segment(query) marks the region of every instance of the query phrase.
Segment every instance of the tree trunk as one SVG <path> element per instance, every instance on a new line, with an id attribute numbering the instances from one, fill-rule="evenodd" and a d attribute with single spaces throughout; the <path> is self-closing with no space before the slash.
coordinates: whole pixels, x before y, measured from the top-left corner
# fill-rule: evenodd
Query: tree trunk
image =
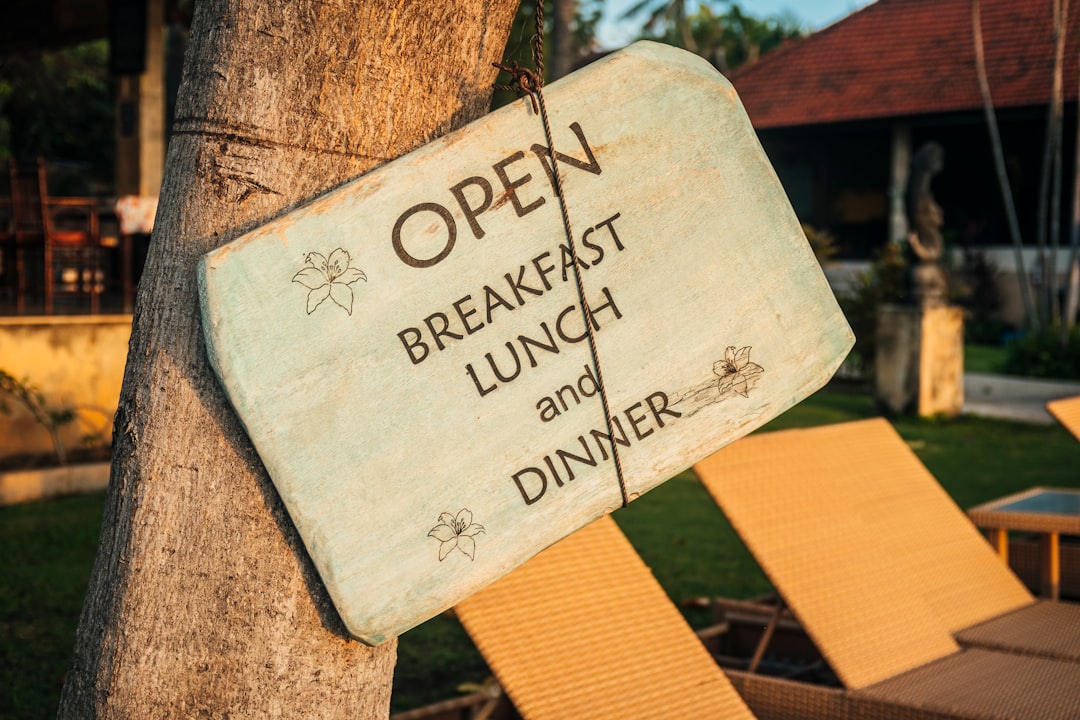
<path id="1" fill-rule="evenodd" d="M 364 719 L 387 716 L 396 645 L 368 648 L 348 638 L 274 489 L 207 364 L 200 328 L 194 269 L 200 255 L 285 210 L 484 113 L 516 3 L 510 0 L 443 3 L 361 0 L 343 4 L 304 0 L 199 0 L 196 7 L 154 236 L 141 286 L 115 429 L 114 459 L 100 542 L 58 717 L 283 717 Z M 357 508 L 358 523 L 372 509 Z"/>
<path id="2" fill-rule="evenodd" d="M 1014 250 L 1014 254 L 1024 317 L 1024 324 L 1035 329 L 1039 328 L 1038 318 L 1035 313 L 1031 285 L 1025 269 L 1023 258 L 1023 243 L 1011 188 L 1006 169 L 1003 149 L 986 71 L 984 46 L 981 28 L 981 10 L 979 0 L 972 0 L 972 26 L 976 71 L 991 143 L 995 167 L 1002 195 L 1002 199 Z"/>
<path id="3" fill-rule="evenodd" d="M 1060 214 L 1063 96 L 1063 66 L 1065 43 L 1065 32 L 1068 4 L 1062 0 L 1053 0 L 1053 33 L 1055 50 L 1050 101 L 1048 108 L 1047 123 L 1039 191 L 1039 201 L 1037 217 L 1037 243 L 1043 278 L 1042 295 L 1036 303 L 1041 323 L 1046 325 L 1058 322 L 1060 313 L 1057 297 L 1056 255 L 1060 244 Z"/>
<path id="4" fill-rule="evenodd" d="M 552 30 L 552 55 L 549 80 L 555 80 L 570 73 L 577 58 L 574 35 L 574 23 L 576 11 L 576 0 L 554 0 L 553 4 L 554 8 Z"/>
<path id="5" fill-rule="evenodd" d="M 1054 147 L 1049 234 L 1050 242 L 1047 281 L 1050 291 L 1049 302 L 1051 323 L 1062 324 L 1062 311 L 1059 291 L 1057 258 L 1061 242 L 1061 207 L 1063 160 L 1063 124 L 1064 106 L 1063 83 L 1063 68 L 1069 4 L 1069 0 L 1056 0 L 1054 24 L 1055 50 L 1054 76 L 1052 86 L 1051 113 L 1053 120 Z"/>
<path id="6" fill-rule="evenodd" d="M 1062 346 L 1066 346 L 1069 333 L 1075 325 L 1078 306 L 1080 306 L 1080 113 L 1078 111 L 1074 153 L 1073 180 L 1073 195 L 1072 218 L 1070 232 L 1070 250 L 1067 274 L 1068 278 L 1065 307 L 1059 335 Z M 1080 88 L 1078 88 L 1078 109 L 1080 109 Z"/>

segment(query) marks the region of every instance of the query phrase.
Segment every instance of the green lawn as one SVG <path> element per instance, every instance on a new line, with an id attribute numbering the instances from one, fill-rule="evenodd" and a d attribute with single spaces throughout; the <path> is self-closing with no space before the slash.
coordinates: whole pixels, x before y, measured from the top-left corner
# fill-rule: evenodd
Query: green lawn
<path id="1" fill-rule="evenodd" d="M 0 719 L 54 717 L 77 622 L 95 553 L 102 513 L 104 493 L 94 494 L 0 508 L 0 677 L 5 680 L 0 696 Z"/>
<path id="2" fill-rule="evenodd" d="M 0 676 L 8 680 L 0 697 L 0 718 L 40 718 L 54 713 L 94 552 L 101 514 L 102 494 L 0 508 Z M 682 473 L 623 509 L 614 516 L 675 602 L 706 596 L 748 597 L 768 590 L 769 585 L 714 504 L 690 473 Z M 1075 468 L 1080 460 L 1080 444 L 1059 427 L 1041 427 L 972 418 L 935 422 L 904 418 L 893 423 L 950 494 L 963 508 L 1033 485 L 1080 486 Z M 455 695 L 461 684 L 482 682 L 489 674 L 478 652 L 453 618 L 442 614 L 401 637 L 392 706 L 398 711 Z M 831 423 L 874 416 L 873 402 L 866 396 L 824 390 L 774 421 L 763 430 Z M 688 620 L 697 627 L 710 620 L 703 609 L 685 608 Z"/>

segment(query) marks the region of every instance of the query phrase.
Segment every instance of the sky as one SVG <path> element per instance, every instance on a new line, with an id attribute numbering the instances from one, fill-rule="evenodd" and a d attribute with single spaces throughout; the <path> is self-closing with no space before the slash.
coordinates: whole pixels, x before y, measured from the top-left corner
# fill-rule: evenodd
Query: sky
<path id="1" fill-rule="evenodd" d="M 740 7 L 749 14 L 760 17 L 766 17 L 788 12 L 793 15 L 810 30 L 818 30 L 869 4 L 871 0 L 737 0 Z M 635 5 L 635 0 L 605 0 L 604 15 L 600 25 L 598 34 L 601 45 L 608 49 L 619 47 L 633 39 L 645 16 L 628 20 L 618 20 L 627 8 Z"/>

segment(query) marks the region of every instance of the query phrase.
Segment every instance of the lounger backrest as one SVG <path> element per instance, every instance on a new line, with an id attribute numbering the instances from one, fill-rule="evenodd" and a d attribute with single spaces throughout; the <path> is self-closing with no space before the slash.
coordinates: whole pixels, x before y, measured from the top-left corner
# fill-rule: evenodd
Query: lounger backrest
<path id="1" fill-rule="evenodd" d="M 1070 433 L 1080 441 L 1080 396 L 1047 402 L 1047 408 Z"/>
<path id="2" fill-rule="evenodd" d="M 902 566 L 851 499 L 845 475 L 872 461 L 853 441 L 838 458 L 819 451 L 820 435 L 803 429 L 747 436 L 695 465 L 696 473 L 847 688 L 861 688 L 954 653 L 959 649 L 948 631 L 904 575 Z"/>
<path id="3" fill-rule="evenodd" d="M 562 720 L 566 718 L 714 718 L 751 719 L 752 714 L 610 516 L 604 517 L 561 541 L 456 607 L 457 615 L 522 716 L 529 720 Z"/>
<path id="4" fill-rule="evenodd" d="M 843 481 L 842 491 L 855 501 L 876 535 L 890 547 L 890 553 L 908 566 L 905 575 L 911 588 L 922 592 L 926 602 L 952 633 L 1034 603 L 1034 598 L 1010 569 L 1001 561 L 987 541 L 926 468 L 891 424 L 882 418 L 808 429 L 818 452 L 833 464 L 838 480 Z"/>

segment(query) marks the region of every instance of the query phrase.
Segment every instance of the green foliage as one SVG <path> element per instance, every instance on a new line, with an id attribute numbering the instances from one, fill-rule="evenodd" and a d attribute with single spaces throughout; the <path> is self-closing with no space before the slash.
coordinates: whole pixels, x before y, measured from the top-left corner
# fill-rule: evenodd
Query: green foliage
<path id="1" fill-rule="evenodd" d="M 579 50 L 579 54 L 584 55 L 594 51 L 597 45 L 596 40 L 597 29 L 603 14 L 604 0 L 578 0 L 575 11 L 575 24 L 574 28 L 575 46 Z"/>
<path id="2" fill-rule="evenodd" d="M 727 72 L 745 64 L 753 64 L 764 54 L 778 47 L 788 40 L 802 38 L 803 32 L 797 22 L 789 16 L 778 16 L 759 18 L 746 14 L 737 3 L 732 3 L 725 13 L 714 14 L 708 5 L 702 3 L 698 13 L 690 18 L 691 26 L 700 55 L 708 59 L 720 70 Z"/>
<path id="3" fill-rule="evenodd" d="M 106 41 L 97 41 L 75 47 L 51 52 L 12 55 L 0 58 L 0 160 L 5 161 L 11 157 L 31 157 L 39 155 L 53 159 L 63 159 L 85 168 L 86 174 L 98 183 L 106 185 L 112 181 L 114 149 L 114 111 L 108 72 L 108 49 Z M 52 187 L 54 194 L 84 194 L 93 189 L 89 187 Z"/>
<path id="4" fill-rule="evenodd" d="M 536 32 L 535 13 L 536 5 L 535 0 L 525 0 L 519 4 L 503 54 L 503 64 L 516 64 L 522 68 L 535 69 L 533 38 Z M 596 31 L 603 12 L 603 0 L 578 0 L 575 6 L 575 16 L 573 29 L 575 54 L 578 61 L 583 60 L 596 49 Z M 545 80 L 550 80 L 551 55 L 552 51 L 551 35 L 554 13 L 554 0 L 547 0 L 544 5 L 545 31 L 544 47 L 545 65 Z M 518 96 L 514 92 L 497 87 L 492 100 L 492 107 L 497 108 L 516 100 Z M 497 83 L 509 84 L 509 77 L 501 72 Z"/>
<path id="5" fill-rule="evenodd" d="M 840 300 L 841 306 L 856 338 L 853 355 L 858 359 L 860 373 L 865 377 L 872 377 L 874 360 L 876 352 L 876 333 L 878 308 L 882 305 L 900 303 L 907 297 L 907 268 L 899 245 L 890 243 L 877 253 L 869 269 L 860 275 L 851 296 Z"/>
<path id="6" fill-rule="evenodd" d="M 997 345 L 1011 328 L 996 316 L 1002 304 L 996 278 L 1001 273 L 994 263 L 982 252 L 968 249 L 964 251 L 962 263 L 958 271 L 950 274 L 950 301 L 965 308 L 964 334 L 967 342 L 988 345 Z"/>
<path id="7" fill-rule="evenodd" d="M 839 251 L 839 245 L 835 236 L 827 231 L 823 230 L 818 230 L 807 224 L 803 223 L 802 229 L 813 252 L 819 263 L 824 264 L 833 258 Z"/>
<path id="8" fill-rule="evenodd" d="M 1029 377 L 1073 380 L 1080 379 L 1080 327 L 1074 327 L 1068 331 L 1064 348 L 1061 342 L 1061 329 L 1054 325 L 1041 330 L 1030 332 L 1011 341 L 1006 348 L 1005 373 Z"/>
<path id="9" fill-rule="evenodd" d="M 778 47 L 786 41 L 802 37 L 803 29 L 791 14 L 761 18 L 748 14 L 737 2 L 724 2 L 725 10 L 715 10 L 716 1 L 697 3 L 696 12 L 690 12 L 690 5 L 684 0 L 641 0 L 624 12 L 624 18 L 645 16 L 642 26 L 642 38 L 656 40 L 687 49 L 707 59 L 724 73 L 746 64 L 753 64 L 764 54 Z"/>

